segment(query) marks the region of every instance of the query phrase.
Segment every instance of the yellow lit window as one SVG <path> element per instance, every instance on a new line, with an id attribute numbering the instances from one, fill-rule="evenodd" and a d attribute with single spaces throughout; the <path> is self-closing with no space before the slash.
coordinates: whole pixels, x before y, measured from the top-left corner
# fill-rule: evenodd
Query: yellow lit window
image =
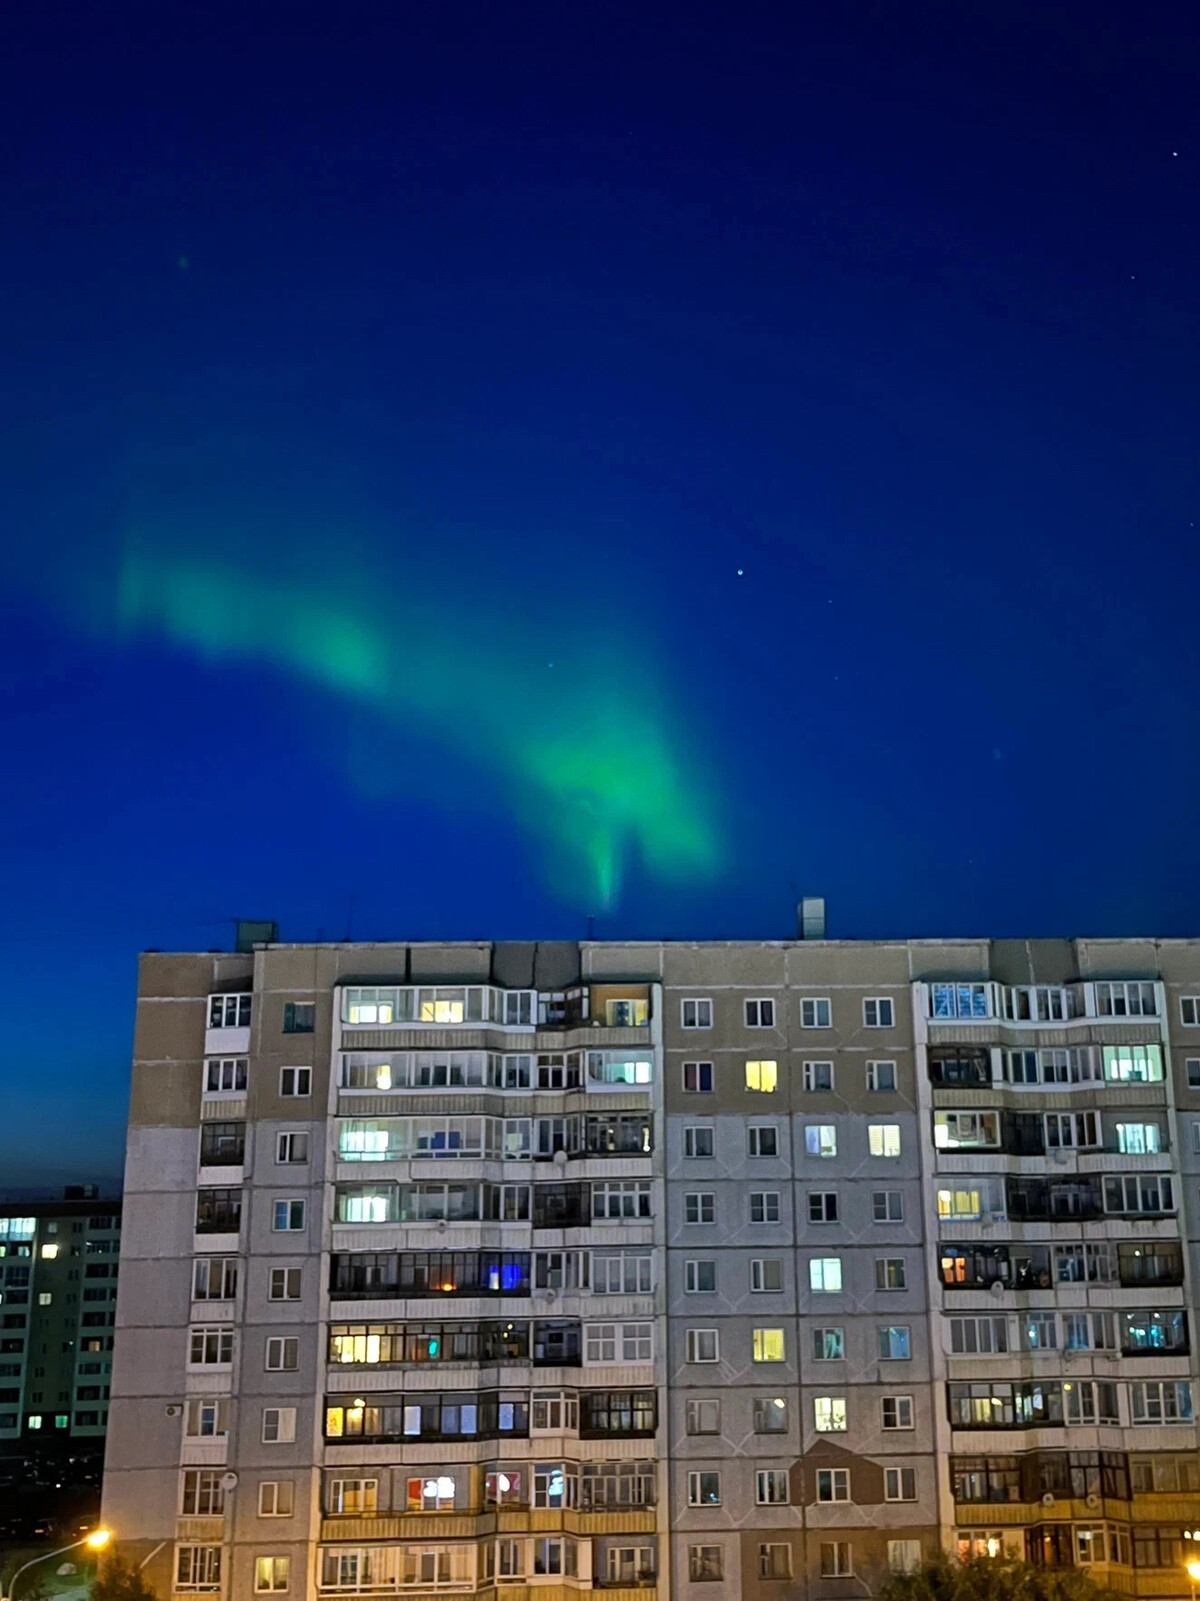
<path id="1" fill-rule="evenodd" d="M 465 1011 L 464 1002 L 460 1000 L 433 1000 L 422 1000 L 420 1010 L 420 1021 L 441 1024 L 455 1024 L 464 1022 Z"/>
<path id="2" fill-rule="evenodd" d="M 753 1361 L 758 1362 L 781 1362 L 785 1360 L 784 1330 L 780 1328 L 754 1328 L 753 1333 Z"/>
<path id="3" fill-rule="evenodd" d="M 771 1059 L 767 1061 L 750 1061 L 746 1063 L 745 1080 L 747 1089 L 762 1092 L 775 1092 L 778 1080 L 777 1063 Z"/>
<path id="4" fill-rule="evenodd" d="M 937 1205 L 939 1217 L 947 1219 L 971 1220 L 980 1217 L 982 1209 L 980 1192 L 975 1190 L 958 1190 L 940 1189 L 937 1193 Z"/>
<path id="5" fill-rule="evenodd" d="M 41 1252 L 43 1259 L 51 1260 L 57 1258 L 59 1251 L 59 1245 L 56 1243 L 47 1243 L 42 1245 Z"/>
<path id="6" fill-rule="evenodd" d="M 869 1148 L 871 1156 L 895 1158 L 899 1156 L 901 1147 L 900 1128 L 898 1124 L 878 1124 L 869 1126 Z"/>

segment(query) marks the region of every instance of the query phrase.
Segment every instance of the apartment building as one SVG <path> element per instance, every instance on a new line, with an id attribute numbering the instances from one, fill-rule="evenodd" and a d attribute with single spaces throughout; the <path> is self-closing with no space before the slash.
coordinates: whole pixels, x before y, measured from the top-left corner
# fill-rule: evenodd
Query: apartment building
<path id="1" fill-rule="evenodd" d="M 120 1251 L 121 1201 L 100 1196 L 97 1186 L 68 1186 L 59 1199 L 21 1197 L 0 1202 L 0 1451 L 20 1451 L 70 1442 L 102 1442 L 107 1422 Z"/>
<path id="2" fill-rule="evenodd" d="M 1200 1181 L 1200 943 L 1173 941 L 827 941 L 812 923 L 794 942 L 262 945 L 234 954 L 146 955 L 141 966 L 126 1178 L 125 1227 L 103 1516 L 163 1594 L 328 1596 L 598 1588 L 692 1598 L 729 1585 L 756 1597 L 860 1598 L 934 1550 L 1018 1550 L 1040 1563 L 1080 1566 L 1133 1595 L 1187 1596 L 1183 1559 L 1200 1519 L 1190 1322 Z"/>

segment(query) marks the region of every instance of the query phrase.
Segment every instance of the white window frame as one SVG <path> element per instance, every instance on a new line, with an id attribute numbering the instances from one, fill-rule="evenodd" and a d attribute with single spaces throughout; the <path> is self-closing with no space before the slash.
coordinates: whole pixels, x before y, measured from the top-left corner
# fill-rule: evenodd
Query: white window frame
<path id="1" fill-rule="evenodd" d="M 871 1157 L 886 1160 L 896 1160 L 902 1155 L 902 1138 L 901 1125 L 897 1123 L 869 1123 L 868 1128 L 868 1150 Z"/>
<path id="2" fill-rule="evenodd" d="M 706 1125 L 687 1125 L 684 1130 L 684 1155 L 686 1159 L 706 1160 L 715 1157 L 715 1129 L 711 1123 Z M 706 1150 L 695 1148 L 706 1143 L 710 1147 Z M 697 1139 L 703 1135 L 706 1139 Z"/>
<path id="3" fill-rule="evenodd" d="M 685 1404 L 685 1433 L 692 1438 L 720 1434 L 721 1430 L 721 1404 L 719 1398 L 709 1397 L 689 1397 Z M 701 1426 L 711 1422 L 711 1426 Z"/>
<path id="4" fill-rule="evenodd" d="M 1200 995 L 1180 996 L 1179 1002 L 1181 1026 L 1189 1027 L 1200 1026 Z"/>
<path id="5" fill-rule="evenodd" d="M 912 1394 L 893 1394 L 881 1397 L 880 1402 L 881 1431 L 892 1432 L 909 1432 L 915 1430 L 915 1412 Z M 890 1424 L 886 1421 L 889 1405 L 893 1408 L 896 1421 Z"/>
<path id="6" fill-rule="evenodd" d="M 690 1364 L 715 1364 L 720 1362 L 720 1350 L 719 1331 L 714 1328 L 690 1328 L 686 1329 L 686 1361 Z"/>
<path id="7" fill-rule="evenodd" d="M 914 1502 L 918 1500 L 917 1473 L 915 1466 L 891 1466 L 884 1469 L 884 1498 L 886 1502 Z M 905 1494 L 904 1475 L 909 1475 L 912 1489 L 912 1494 Z"/>
<path id="8" fill-rule="evenodd" d="M 895 1059 L 873 1059 L 866 1062 L 866 1089 L 872 1093 L 895 1093 L 898 1088 L 898 1066 Z M 880 1069 L 889 1069 L 892 1080 L 890 1085 L 880 1083 Z"/>
<path id="9" fill-rule="evenodd" d="M 751 1226 L 778 1225 L 781 1219 L 780 1191 L 750 1191 L 750 1214 L 749 1219 Z M 755 1219 L 754 1214 L 756 1202 L 761 1203 L 762 1217 Z M 1200 1130 L 1200 1122 L 1196 1126 Z"/>
<path id="10" fill-rule="evenodd" d="M 687 1502 L 689 1507 L 705 1507 L 722 1505 L 721 1473 L 716 1469 L 698 1469 L 687 1472 Z M 707 1478 L 715 1479 L 715 1498 L 704 1496 L 704 1480 Z"/>
<path id="11" fill-rule="evenodd" d="M 770 997 L 756 997 L 744 999 L 744 1019 L 746 1028 L 775 1028 L 775 1000 Z"/>
<path id="12" fill-rule="evenodd" d="M 274 1372 L 293 1372 L 299 1370 L 299 1338 L 295 1336 L 271 1336 L 266 1339 L 265 1356 L 265 1371 Z"/>
<path id="13" fill-rule="evenodd" d="M 309 1132 L 305 1130 L 286 1130 L 277 1132 L 276 1145 L 276 1165 L 298 1165 L 307 1164 L 309 1160 Z M 298 1147 L 304 1153 L 300 1155 L 293 1154 Z"/>
<path id="14" fill-rule="evenodd" d="M 851 1502 L 850 1485 L 850 1472 L 848 1468 L 816 1468 L 815 1473 L 815 1499 L 818 1504 L 847 1504 Z M 822 1479 L 827 1481 L 828 1494 L 822 1494 Z"/>
<path id="15" fill-rule="evenodd" d="M 715 1070 L 712 1061 L 683 1061 L 681 1071 L 681 1082 L 683 1093 L 690 1094 L 713 1094 L 715 1086 Z M 688 1083 L 689 1070 L 694 1070 L 693 1075 L 695 1082 L 691 1087 Z M 707 1077 L 707 1085 L 703 1082 Z"/>
<path id="16" fill-rule="evenodd" d="M 819 1159 L 827 1159 L 837 1157 L 837 1125 L 806 1124 L 804 1130 L 805 1146 L 806 1154 Z"/>
<path id="17" fill-rule="evenodd" d="M 716 1201 L 715 1192 L 685 1192 L 684 1199 L 685 1203 L 684 1220 L 686 1226 L 710 1226 L 716 1224 Z M 690 1218 L 687 1213 L 694 1209 L 697 1214 L 695 1218 Z"/>
<path id="18" fill-rule="evenodd" d="M 778 1159 L 780 1152 L 779 1129 L 773 1124 L 764 1125 L 754 1124 L 747 1127 L 747 1148 L 749 1157 L 759 1159 Z M 774 1149 L 768 1150 L 760 1149 L 764 1143 L 774 1145 Z M 764 1135 L 769 1137 L 764 1141 Z"/>
<path id="19" fill-rule="evenodd" d="M 842 1258 L 838 1256 L 812 1257 L 809 1262 L 809 1284 L 810 1294 L 842 1294 L 845 1287 Z"/>
<path id="20" fill-rule="evenodd" d="M 684 1286 L 685 1294 L 707 1294 L 716 1292 L 716 1259 L 689 1259 L 685 1261 Z M 702 1268 L 711 1269 L 712 1285 L 702 1287 L 699 1282 Z"/>
<path id="21" fill-rule="evenodd" d="M 814 1432 L 820 1434 L 841 1433 L 848 1432 L 848 1413 L 847 1398 L 843 1395 L 820 1395 L 813 1397 L 813 1424 Z"/>
<path id="22" fill-rule="evenodd" d="M 297 1409 L 293 1407 L 264 1407 L 262 1411 L 261 1426 L 261 1444 L 289 1444 L 295 1442 Z"/>
<path id="23" fill-rule="evenodd" d="M 258 1517 L 290 1517 L 294 1515 L 294 1480 L 266 1480 L 259 1483 L 258 1492 Z"/>
<path id="24" fill-rule="evenodd" d="M 833 1093 L 836 1083 L 836 1069 L 833 1061 L 824 1059 L 803 1060 L 802 1068 L 804 1093 Z M 818 1081 L 825 1076 L 827 1071 L 828 1084 L 824 1084 Z"/>
<path id="25" fill-rule="evenodd" d="M 680 1001 L 680 1012 L 681 1028 L 688 1030 L 711 1029 L 713 1025 L 713 1002 L 711 997 L 689 997 Z"/>
<path id="26" fill-rule="evenodd" d="M 790 1505 L 790 1476 L 787 1469 L 758 1469 L 755 1476 L 755 1504 L 761 1506 L 783 1506 Z"/>
<path id="27" fill-rule="evenodd" d="M 895 1009 L 893 997 L 888 996 L 863 997 L 863 1027 L 874 1029 L 889 1029 L 895 1027 Z"/>
<path id="28" fill-rule="evenodd" d="M 767 1259 L 755 1258 L 750 1261 L 750 1291 L 756 1294 L 783 1293 L 783 1266 L 782 1259 L 771 1258 Z M 778 1283 L 770 1284 L 766 1282 L 768 1268 L 778 1269 Z"/>
<path id="29" fill-rule="evenodd" d="M 269 1270 L 268 1283 L 268 1299 L 273 1302 L 290 1302 L 299 1301 L 302 1297 L 302 1268 L 297 1266 L 291 1267 L 273 1267 Z M 292 1280 L 292 1275 L 296 1275 L 297 1292 L 293 1295 L 288 1293 Z M 282 1293 L 275 1293 L 278 1286 Z"/>
<path id="30" fill-rule="evenodd" d="M 311 1088 L 312 1068 L 308 1066 L 285 1066 L 280 1068 L 279 1091 L 280 1098 L 295 1099 L 304 1099 L 311 1098 Z"/>
<path id="31" fill-rule="evenodd" d="M 271 1232 L 290 1233 L 302 1233 L 306 1226 L 307 1213 L 306 1200 L 302 1197 L 278 1197 L 271 1201 Z M 281 1225 L 279 1221 L 281 1207 L 287 1207 L 286 1222 Z M 298 1214 L 292 1209 L 297 1207 L 300 1209 Z M 298 1216 L 299 1222 L 293 1221 Z"/>
<path id="32" fill-rule="evenodd" d="M 832 1027 L 832 1014 L 831 999 L 825 995 L 815 997 L 802 997 L 800 1004 L 800 1024 L 802 1029 L 823 1029 Z"/>

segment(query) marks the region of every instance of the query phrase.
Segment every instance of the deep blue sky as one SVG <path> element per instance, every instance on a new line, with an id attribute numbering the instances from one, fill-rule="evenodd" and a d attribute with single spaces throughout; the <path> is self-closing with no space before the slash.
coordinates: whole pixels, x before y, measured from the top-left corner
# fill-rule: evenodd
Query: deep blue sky
<path id="1" fill-rule="evenodd" d="M 4 615 L 6 1011 L 1 1182 L 117 1172 L 138 948 L 219 946 L 237 915 L 275 916 L 285 936 L 581 936 L 593 911 L 598 935 L 787 936 L 796 888 L 828 896 L 831 933 L 1195 932 L 1200 859 L 1197 829 L 1197 197 L 1200 97 L 1195 7 L 1115 4 L 458 5 L 43 4 L 9 8 L 3 21 L 0 510 L 8 575 Z M 638 790 L 637 752 L 671 746 L 679 804 L 708 830 L 704 869 L 662 871 L 634 829 L 608 909 L 554 850 L 554 798 L 513 785 L 504 738 L 535 761 L 544 729 L 579 702 L 582 753 Z M 213 655 L 189 636 L 190 616 L 121 618 L 118 597 L 131 547 L 159 570 L 220 568 L 218 611 L 245 587 L 244 633 L 292 627 L 292 642 Z M 389 650 L 387 693 L 345 693 L 298 662 L 326 595 Z"/>

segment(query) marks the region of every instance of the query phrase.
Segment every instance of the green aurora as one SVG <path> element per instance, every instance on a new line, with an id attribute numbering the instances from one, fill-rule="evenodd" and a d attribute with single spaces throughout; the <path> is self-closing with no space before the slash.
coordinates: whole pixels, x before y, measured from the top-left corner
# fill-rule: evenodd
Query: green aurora
<path id="1" fill-rule="evenodd" d="M 138 543 L 127 545 L 118 579 L 115 624 L 125 640 L 156 636 L 210 661 L 258 661 L 370 710 L 394 728 L 439 743 L 498 785 L 517 822 L 535 839 L 551 889 L 563 898 L 601 912 L 615 905 L 628 864 L 637 857 L 652 879 L 677 882 L 712 879 L 720 869 L 721 851 L 709 786 L 684 751 L 652 668 L 626 643 L 630 625 L 618 630 L 569 607 L 570 637 L 543 614 L 522 617 L 519 591 L 506 616 L 476 580 L 474 604 L 466 581 L 413 586 L 398 601 L 385 584 L 374 594 L 353 594 L 345 582 L 314 577 L 301 584 L 246 570 L 246 563 L 164 555 Z M 396 772 L 392 788 L 412 787 L 414 773 Z M 106 633 L 115 620 L 106 606 Z"/>

